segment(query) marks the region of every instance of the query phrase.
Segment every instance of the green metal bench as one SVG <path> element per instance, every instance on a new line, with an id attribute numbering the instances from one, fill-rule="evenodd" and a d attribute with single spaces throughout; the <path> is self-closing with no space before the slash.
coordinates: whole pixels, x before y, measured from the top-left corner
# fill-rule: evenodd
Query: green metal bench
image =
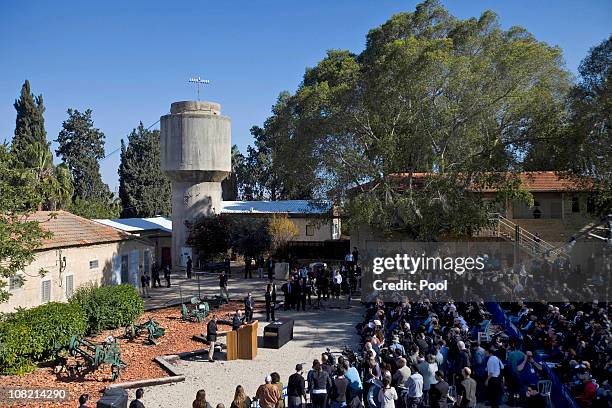
<path id="1" fill-rule="evenodd" d="M 149 344 L 156 345 L 157 343 L 157 339 L 161 337 L 165 334 L 165 329 L 160 326 L 156 321 L 151 318 L 143 324 L 131 324 L 126 326 L 125 331 L 125 338 L 133 339 L 141 334 L 146 330 L 147 332 L 147 340 Z"/>
<path id="2" fill-rule="evenodd" d="M 193 305 L 190 309 L 184 302 L 181 306 L 181 319 L 184 321 L 193 321 L 202 322 L 209 313 L 210 309 L 208 302 L 202 302 L 196 297 L 191 297 L 190 303 Z"/>

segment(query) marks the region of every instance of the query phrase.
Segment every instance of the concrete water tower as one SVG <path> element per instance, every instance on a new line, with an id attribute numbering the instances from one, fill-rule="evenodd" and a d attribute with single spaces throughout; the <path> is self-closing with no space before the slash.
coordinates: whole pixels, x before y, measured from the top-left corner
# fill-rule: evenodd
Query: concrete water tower
<path id="1" fill-rule="evenodd" d="M 161 170 L 171 179 L 172 193 L 172 260 L 173 268 L 185 265 L 186 255 L 192 252 L 184 245 L 189 233 L 186 224 L 203 215 L 210 215 L 221 212 L 222 190 L 221 182 L 231 173 L 231 122 L 229 117 L 222 116 L 220 104 L 201 101 L 182 101 L 171 104 L 170 114 L 160 117 L 161 137 Z"/>

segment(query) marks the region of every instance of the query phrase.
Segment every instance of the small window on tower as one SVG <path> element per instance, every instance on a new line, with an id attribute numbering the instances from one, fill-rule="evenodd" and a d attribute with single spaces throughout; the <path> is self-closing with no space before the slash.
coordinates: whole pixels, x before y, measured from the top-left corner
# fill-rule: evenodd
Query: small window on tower
<path id="1" fill-rule="evenodd" d="M 93 260 L 89 262 L 89 267 L 90 269 L 94 269 L 98 268 L 99 264 L 98 260 Z"/>

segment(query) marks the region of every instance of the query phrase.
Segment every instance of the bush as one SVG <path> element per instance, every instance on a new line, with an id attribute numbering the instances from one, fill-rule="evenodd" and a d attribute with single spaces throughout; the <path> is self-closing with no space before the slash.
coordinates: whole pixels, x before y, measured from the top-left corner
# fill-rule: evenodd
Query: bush
<path id="1" fill-rule="evenodd" d="M 33 370 L 36 362 L 44 361 L 53 355 L 56 346 L 67 346 L 72 335 L 83 336 L 87 330 L 87 321 L 85 315 L 78 305 L 66 303 L 57 303 L 53 302 L 30 309 L 23 309 L 11 314 L 6 315 L 0 325 L 0 373 L 5 374 L 22 374 Z"/>
<path id="2" fill-rule="evenodd" d="M 136 288 L 128 284 L 121 285 L 96 287 L 98 286 L 87 286 L 77 289 L 69 303 L 80 306 L 86 316 L 88 324 L 88 333 L 97 333 L 106 329 L 113 329 L 130 324 L 144 312 L 144 303 L 139 294 Z"/>

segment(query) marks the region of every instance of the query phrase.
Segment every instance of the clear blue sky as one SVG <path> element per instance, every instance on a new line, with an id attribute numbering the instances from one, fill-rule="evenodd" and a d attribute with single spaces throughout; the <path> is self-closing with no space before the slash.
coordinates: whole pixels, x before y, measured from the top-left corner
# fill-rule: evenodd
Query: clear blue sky
<path id="1" fill-rule="evenodd" d="M 45 120 L 49 140 L 56 139 L 67 108 L 92 109 L 96 126 L 106 133 L 106 154 L 119 147 L 120 141 L 142 120 L 147 127 L 169 110 L 171 101 L 195 99 L 195 90 L 186 81 L 192 75 L 212 80 L 204 91 L 202 99 L 221 102 L 223 113 L 232 117 L 232 140 L 243 150 L 251 141 L 249 127 L 263 123 L 279 93 L 284 90 L 295 91 L 306 67 L 315 65 L 330 48 L 348 49 L 357 53 L 364 48 L 366 31 L 381 24 L 398 11 L 413 11 L 416 1 L 364 0 L 332 0 L 286 1 L 277 0 L 173 2 L 163 1 L 13 1 L 1 2 L 0 14 L 0 141 L 12 139 L 15 122 L 14 101 L 24 80 L 29 79 L 36 94 L 43 93 L 46 110 Z M 612 31 L 612 1 L 521 0 L 477 1 L 445 0 L 444 4 L 456 16 L 463 18 L 480 15 L 484 9 L 491 9 L 497 13 L 504 29 L 515 24 L 525 27 L 539 39 L 563 48 L 568 69 L 574 72 L 589 48 L 606 38 Z M 120 156 L 116 153 L 102 162 L 102 176 L 114 191 L 117 186 L 117 170 Z"/>

